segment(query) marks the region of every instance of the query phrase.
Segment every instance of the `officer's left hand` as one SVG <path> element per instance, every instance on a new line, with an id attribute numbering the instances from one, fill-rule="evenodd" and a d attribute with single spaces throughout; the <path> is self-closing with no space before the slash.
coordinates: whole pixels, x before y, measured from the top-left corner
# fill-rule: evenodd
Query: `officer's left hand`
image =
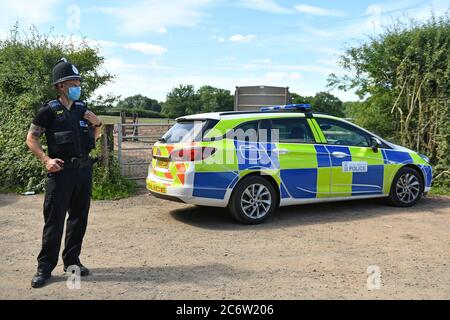
<path id="1" fill-rule="evenodd" d="M 86 111 L 84 115 L 84 119 L 88 120 L 91 124 L 95 126 L 100 125 L 101 121 L 100 120 L 94 113 L 90 111 Z"/>

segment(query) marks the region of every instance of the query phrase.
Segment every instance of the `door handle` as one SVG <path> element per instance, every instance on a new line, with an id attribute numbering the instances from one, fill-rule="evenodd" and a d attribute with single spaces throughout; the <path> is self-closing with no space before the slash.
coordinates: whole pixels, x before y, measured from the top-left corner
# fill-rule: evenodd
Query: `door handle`
<path id="1" fill-rule="evenodd" d="M 344 158 L 348 156 L 350 156 L 343 152 L 336 152 L 338 151 L 334 152 L 333 151 L 332 156 L 333 156 L 337 158 Z"/>
<path id="2" fill-rule="evenodd" d="M 290 153 L 289 152 L 289 150 L 287 149 L 277 149 L 279 148 L 273 150 L 273 152 L 275 152 L 281 155 L 286 154 Z"/>

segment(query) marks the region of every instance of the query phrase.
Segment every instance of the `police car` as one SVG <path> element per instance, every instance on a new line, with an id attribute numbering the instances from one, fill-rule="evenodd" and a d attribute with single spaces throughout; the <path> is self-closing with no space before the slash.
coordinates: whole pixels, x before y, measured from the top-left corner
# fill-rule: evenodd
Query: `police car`
<path id="1" fill-rule="evenodd" d="M 310 104 L 265 107 L 259 111 L 206 113 L 178 118 L 176 123 L 152 148 L 152 159 L 146 183 L 151 193 L 160 198 L 202 206 L 226 207 L 235 219 L 245 224 L 255 224 L 263 222 L 280 206 L 354 199 L 387 198 L 392 205 L 404 207 L 412 206 L 420 200 L 423 194 L 429 191 L 432 180 L 432 169 L 426 156 L 389 142 L 374 134 L 348 121 L 328 115 L 312 112 Z"/>

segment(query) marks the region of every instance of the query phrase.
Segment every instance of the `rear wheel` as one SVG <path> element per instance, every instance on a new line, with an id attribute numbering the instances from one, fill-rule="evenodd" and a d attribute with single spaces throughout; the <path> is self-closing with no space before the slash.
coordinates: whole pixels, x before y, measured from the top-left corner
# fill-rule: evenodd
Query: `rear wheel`
<path id="1" fill-rule="evenodd" d="M 388 199 L 390 203 L 395 206 L 404 207 L 409 207 L 414 205 L 421 199 L 423 191 L 423 181 L 420 175 L 417 171 L 413 169 L 408 167 L 404 167 L 399 170 L 392 183 L 390 194 Z"/>
<path id="2" fill-rule="evenodd" d="M 267 220 L 276 208 L 277 204 L 277 196 L 274 188 L 271 183 L 264 178 L 259 176 L 250 176 L 243 179 L 235 188 L 229 202 L 228 208 L 233 217 L 238 221 L 245 224 L 258 224 Z"/>

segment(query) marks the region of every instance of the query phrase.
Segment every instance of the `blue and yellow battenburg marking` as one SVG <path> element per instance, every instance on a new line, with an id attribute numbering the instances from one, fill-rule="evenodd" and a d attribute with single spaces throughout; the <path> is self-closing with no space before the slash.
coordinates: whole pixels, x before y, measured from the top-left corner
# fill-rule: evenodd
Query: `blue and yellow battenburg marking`
<path id="1" fill-rule="evenodd" d="M 305 199 L 388 194 L 393 179 L 399 168 L 407 164 L 420 163 L 418 166 L 423 172 L 425 187 L 431 187 L 432 175 L 431 166 L 425 163 L 417 154 L 403 151 L 381 149 L 376 153 L 370 148 L 309 144 L 260 143 L 236 141 L 229 141 L 232 146 L 228 146 L 223 152 L 232 148 L 235 155 L 234 160 L 228 164 L 209 164 L 201 162 L 195 164 L 192 196 L 197 197 L 215 199 L 224 199 L 226 191 L 233 188 L 241 176 L 253 171 L 266 172 L 276 179 L 279 185 L 281 198 Z M 159 183 L 149 182 L 147 186 L 150 190 L 166 194 L 168 186 L 183 187 L 186 171 L 190 163 L 168 163 L 169 167 L 165 170 L 155 170 L 157 159 L 153 158 L 152 172 L 157 176 L 170 182 Z M 154 149 L 155 155 L 168 156 L 174 146 L 163 146 Z M 284 156 L 274 151 L 278 149 L 289 148 L 290 152 Z M 333 156 L 334 153 L 340 153 L 340 157 Z"/>
<path id="2" fill-rule="evenodd" d="M 253 171 L 266 171 L 276 174 L 280 189 L 281 198 L 305 199 L 388 194 L 394 177 L 399 168 L 405 165 L 414 163 L 413 157 L 409 152 L 393 150 L 380 150 L 376 152 L 369 148 L 324 145 L 290 144 L 291 152 L 282 156 L 273 150 L 286 147 L 284 143 L 258 143 L 234 141 L 237 158 L 237 169 L 226 172 L 195 172 L 193 196 L 217 199 L 223 199 L 227 190 L 234 187 L 243 172 L 247 173 Z M 431 166 L 427 165 L 420 165 L 425 181 L 425 186 L 430 186 L 432 177 Z M 336 152 L 341 153 L 340 158 L 333 156 Z"/>

